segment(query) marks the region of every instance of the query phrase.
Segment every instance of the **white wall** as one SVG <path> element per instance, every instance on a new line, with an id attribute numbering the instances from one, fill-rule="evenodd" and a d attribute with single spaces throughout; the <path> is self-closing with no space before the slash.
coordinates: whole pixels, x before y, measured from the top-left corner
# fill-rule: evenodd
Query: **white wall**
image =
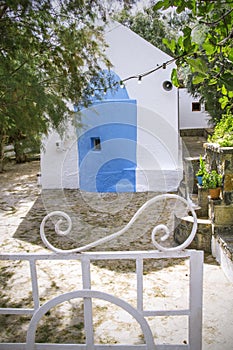
<path id="1" fill-rule="evenodd" d="M 153 73 L 143 78 L 140 85 L 137 79 L 132 79 L 126 82 L 126 86 L 130 97 L 137 100 L 137 121 L 138 125 L 137 136 L 137 189 L 142 191 L 153 190 L 169 191 L 177 188 L 181 179 L 181 175 L 177 175 L 181 168 L 179 149 L 178 112 L 178 94 L 177 90 L 174 86 L 171 91 L 165 91 L 162 85 L 164 81 L 170 81 L 171 73 L 176 64 L 171 64 L 165 69 L 160 69 Z M 131 76 L 146 72 L 168 61 L 172 58 L 149 43 L 127 28 L 117 23 L 113 23 L 106 35 L 107 42 L 109 43 L 107 54 L 113 64 L 113 69 L 123 80 Z"/>
<path id="2" fill-rule="evenodd" d="M 181 155 L 179 152 L 179 138 L 178 131 L 162 117 L 153 111 L 147 111 L 147 113 L 139 108 L 139 111 L 142 116 L 138 123 L 137 163 L 138 165 L 137 172 L 137 187 L 138 191 L 146 191 L 150 190 L 162 192 L 173 191 L 177 189 L 182 178 L 182 172 Z"/>
<path id="3" fill-rule="evenodd" d="M 113 69 L 122 79 L 148 71 L 171 59 L 171 57 L 155 47 L 127 28 L 115 22 L 106 34 L 106 39 L 109 45 L 109 47 L 106 52 L 113 65 Z M 127 90 L 131 98 L 136 99 L 139 106 L 154 111 L 168 122 L 177 130 L 178 126 L 177 90 L 174 86 L 171 91 L 165 91 L 162 86 L 163 82 L 167 80 L 170 81 L 171 73 L 172 69 L 176 66 L 172 64 L 165 69 L 161 69 L 143 78 L 141 84 L 138 84 L 137 79 L 132 79 L 126 82 Z"/>
<path id="4" fill-rule="evenodd" d="M 43 145 L 41 153 L 41 182 L 42 188 L 47 189 L 69 188 L 70 189 L 79 187 L 78 166 L 78 162 L 77 139 L 75 131 L 73 125 L 68 125 L 64 136 L 62 141 L 57 132 L 53 131 L 43 140 Z M 60 143 L 60 148 L 55 144 Z"/>
<path id="5" fill-rule="evenodd" d="M 199 102 L 200 98 L 191 96 L 187 91 L 187 89 L 183 88 L 184 89 L 179 89 L 179 128 L 182 129 L 208 128 L 210 127 L 210 124 L 207 122 L 211 119 L 208 114 L 205 110 L 205 107 L 202 103 L 201 107 L 201 111 L 192 111 L 192 102 Z"/>

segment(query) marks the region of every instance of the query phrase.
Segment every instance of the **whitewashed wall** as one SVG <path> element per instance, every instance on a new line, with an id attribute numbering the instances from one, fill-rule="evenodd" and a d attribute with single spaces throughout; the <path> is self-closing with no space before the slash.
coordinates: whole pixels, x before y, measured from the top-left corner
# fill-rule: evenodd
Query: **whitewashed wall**
<path id="1" fill-rule="evenodd" d="M 151 190 L 166 191 L 176 189 L 181 179 L 181 170 L 179 150 L 178 109 L 178 93 L 175 87 L 170 91 L 165 91 L 162 86 L 164 81 L 170 81 L 171 72 L 175 65 L 171 64 L 165 69 L 161 69 L 143 78 L 139 85 L 137 79 L 127 80 L 126 85 L 130 98 L 136 99 L 138 108 L 137 113 L 138 126 L 137 135 L 137 191 Z M 157 66 L 159 66 L 172 58 L 149 43 L 127 28 L 117 23 L 113 23 L 107 32 L 106 39 L 109 44 L 107 54 L 113 64 L 113 70 L 123 79 L 135 75 L 149 71 Z"/>
<path id="2" fill-rule="evenodd" d="M 179 144 L 178 115 L 178 91 L 174 86 L 171 91 L 165 91 L 162 85 L 164 81 L 170 81 L 171 71 L 174 67 L 173 63 L 165 69 L 161 69 L 142 79 L 142 83 L 138 84 L 137 79 L 129 80 L 126 85 L 130 98 L 137 100 L 137 160 L 136 185 L 137 191 L 169 191 L 174 190 L 178 187 L 182 174 L 182 168 L 180 163 Z M 109 46 L 106 52 L 113 65 L 112 70 L 123 79 L 146 72 L 156 67 L 171 59 L 171 57 L 155 47 L 124 26 L 114 22 L 106 31 L 106 40 Z M 56 147 L 56 142 L 60 137 L 53 132 L 45 142 L 46 153 L 42 153 L 41 161 L 42 183 L 42 188 L 78 188 L 78 155 L 75 131 L 70 125 L 70 140 L 64 140 L 64 148 L 60 152 Z"/>
<path id="3" fill-rule="evenodd" d="M 79 188 L 78 162 L 77 139 L 75 129 L 71 124 L 69 124 L 62 140 L 57 132 L 53 131 L 47 137 L 43 139 L 43 146 L 41 154 L 41 184 L 43 189 L 75 188 Z"/>
<path id="4" fill-rule="evenodd" d="M 209 122 L 210 118 L 208 114 L 205 110 L 205 107 L 203 103 L 201 106 L 201 111 L 192 111 L 192 102 L 199 102 L 200 98 L 191 96 L 187 91 L 187 89 L 183 88 L 184 89 L 179 89 L 179 128 L 182 129 L 208 128 L 211 125 L 207 122 Z"/>

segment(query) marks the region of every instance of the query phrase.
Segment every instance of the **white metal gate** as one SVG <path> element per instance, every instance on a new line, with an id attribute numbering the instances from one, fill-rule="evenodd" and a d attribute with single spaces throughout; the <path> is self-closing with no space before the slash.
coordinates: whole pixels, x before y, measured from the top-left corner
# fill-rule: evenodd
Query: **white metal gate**
<path id="1" fill-rule="evenodd" d="M 43 242 L 55 253 L 41 254 L 0 254 L 0 260 L 21 260 L 28 261 L 31 278 L 34 308 L 0 308 L 0 314 L 14 314 L 19 315 L 26 314 L 33 315 L 28 328 L 26 343 L 0 343 L 0 350 L 68 349 L 95 350 L 125 349 L 130 350 L 140 350 L 144 349 L 151 350 L 180 350 L 184 349 L 195 350 L 201 350 L 202 346 L 202 294 L 203 264 L 203 252 L 185 249 L 195 236 L 197 225 L 196 215 L 190 203 L 176 195 L 168 194 L 152 198 L 141 207 L 125 228 L 111 235 L 80 248 L 64 251 L 55 248 L 48 241 L 44 232 L 45 223 L 48 218 L 55 215 L 61 216 L 69 222 L 69 227 L 65 232 L 60 230 L 60 220 L 55 224 L 55 229 L 58 234 L 65 235 L 69 233 L 71 222 L 69 217 L 64 212 L 54 212 L 47 215 L 41 225 L 41 235 Z M 105 252 L 85 252 L 90 248 L 98 245 L 126 232 L 129 227 L 147 206 L 164 198 L 177 200 L 186 204 L 194 219 L 193 229 L 187 240 L 181 245 L 177 247 L 165 248 L 156 241 L 156 235 L 159 230 L 163 230 L 166 234 L 162 237 L 162 241 L 169 237 L 168 228 L 164 225 L 159 225 L 154 228 L 152 234 L 152 240 L 157 249 L 150 251 L 127 251 Z M 144 305 L 143 297 L 145 290 L 143 279 L 143 269 L 144 261 L 150 259 L 167 259 L 169 258 L 189 259 L 189 303 L 188 308 L 181 309 L 161 310 L 152 308 L 148 305 Z M 35 343 L 35 333 L 39 321 L 50 309 L 61 303 L 75 298 L 83 300 L 84 314 L 85 344 L 45 344 Z M 104 300 L 118 306 L 124 310 L 136 320 L 140 326 L 144 337 L 144 344 L 135 345 L 123 344 L 95 344 L 94 337 L 92 305 L 93 299 Z M 99 290 L 94 290 L 92 284 L 91 266 L 92 262 L 106 260 L 111 261 L 124 259 L 135 261 L 136 285 L 136 308 L 123 299 Z M 36 262 L 44 260 L 77 260 L 81 262 L 82 272 L 82 289 L 62 294 L 41 305 L 38 284 Z M 154 339 L 153 332 L 146 318 L 159 316 L 186 316 L 188 320 L 188 338 L 186 344 L 157 344 Z"/>

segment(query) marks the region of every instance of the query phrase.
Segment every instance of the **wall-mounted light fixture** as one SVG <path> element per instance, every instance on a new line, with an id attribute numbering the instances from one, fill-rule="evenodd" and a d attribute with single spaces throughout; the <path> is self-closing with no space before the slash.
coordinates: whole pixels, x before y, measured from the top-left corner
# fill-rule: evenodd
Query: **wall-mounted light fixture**
<path id="1" fill-rule="evenodd" d="M 162 87 L 163 85 L 163 89 L 167 91 L 171 91 L 173 87 L 172 83 L 169 81 L 164 81 Z"/>

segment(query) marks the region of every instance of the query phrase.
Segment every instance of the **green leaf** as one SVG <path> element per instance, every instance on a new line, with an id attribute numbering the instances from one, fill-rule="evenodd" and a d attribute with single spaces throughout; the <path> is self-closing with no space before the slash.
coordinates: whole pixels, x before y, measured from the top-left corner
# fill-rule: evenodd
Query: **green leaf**
<path id="1" fill-rule="evenodd" d="M 172 82 L 174 86 L 179 87 L 179 82 L 177 72 L 178 71 L 174 68 L 172 71 L 171 76 Z"/>
<path id="2" fill-rule="evenodd" d="M 184 48 L 183 41 L 183 37 L 179 37 L 178 41 L 178 45 L 180 48 L 180 50 L 183 50 Z"/>
<path id="3" fill-rule="evenodd" d="M 217 49 L 216 46 L 213 45 L 209 42 L 204 42 L 202 45 L 208 56 L 214 54 L 212 53 L 216 52 Z"/>
<path id="4" fill-rule="evenodd" d="M 183 45 L 185 50 L 188 52 L 190 50 L 191 46 L 191 38 L 190 37 L 186 37 L 183 41 Z"/>
<path id="5" fill-rule="evenodd" d="M 170 4 L 169 0 L 160 0 L 162 1 L 158 1 L 153 7 L 153 10 L 156 11 L 160 10 L 161 9 L 165 9 L 169 8 Z"/>
<path id="6" fill-rule="evenodd" d="M 202 75 L 206 76 L 206 72 L 208 71 L 208 68 L 205 61 L 201 58 L 198 58 L 194 59 L 187 59 L 187 63 L 191 66 L 194 72 L 197 72 L 202 74 Z"/>
<path id="7" fill-rule="evenodd" d="M 175 11 L 179 14 L 185 10 L 186 6 L 185 2 L 183 0 L 178 7 L 177 5 L 177 10 Z"/>
<path id="8" fill-rule="evenodd" d="M 220 98 L 219 101 L 221 105 L 222 109 L 224 109 L 227 105 L 229 102 L 229 100 L 227 96 L 224 96 Z"/>
<path id="9" fill-rule="evenodd" d="M 192 11 L 194 15 L 196 15 L 197 5 L 197 1 L 196 0 L 192 0 Z"/>
<path id="10" fill-rule="evenodd" d="M 167 38 L 163 38 L 162 41 L 172 52 L 175 52 L 176 46 L 176 41 L 173 39 L 169 41 Z"/>
<path id="11" fill-rule="evenodd" d="M 223 74 L 220 79 L 221 81 L 225 86 L 227 90 L 232 91 L 233 91 L 233 76 L 230 72 L 226 72 L 228 73 Z"/>
<path id="12" fill-rule="evenodd" d="M 216 85 L 218 81 L 216 78 L 212 78 L 211 80 L 210 78 L 208 85 L 212 86 L 210 85 Z"/>
<path id="13" fill-rule="evenodd" d="M 192 81 L 194 85 L 202 83 L 206 78 L 206 76 L 201 75 L 197 75 L 193 77 Z"/>
<path id="14" fill-rule="evenodd" d="M 233 48 L 231 48 L 229 53 L 228 54 L 228 59 L 233 62 Z"/>
<path id="15" fill-rule="evenodd" d="M 221 89 L 221 91 L 223 95 L 227 95 L 227 90 L 224 84 Z"/>
<path id="16" fill-rule="evenodd" d="M 192 31 L 190 30 L 192 29 L 186 26 L 183 30 L 184 36 L 186 37 L 190 37 Z"/>

